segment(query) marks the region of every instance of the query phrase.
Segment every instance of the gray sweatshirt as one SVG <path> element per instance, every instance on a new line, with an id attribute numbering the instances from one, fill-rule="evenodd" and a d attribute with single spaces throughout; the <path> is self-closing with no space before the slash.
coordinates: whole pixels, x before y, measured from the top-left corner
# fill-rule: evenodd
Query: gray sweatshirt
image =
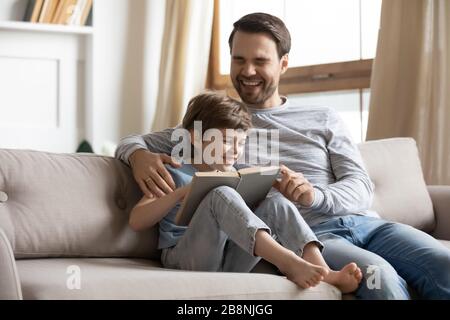
<path id="1" fill-rule="evenodd" d="M 328 220 L 332 217 L 352 214 L 377 215 L 368 210 L 371 204 L 374 187 L 364 167 L 361 156 L 357 147 L 352 141 L 349 134 L 337 112 L 333 109 L 328 107 L 298 107 L 291 105 L 289 100 L 285 98 L 285 102 L 280 106 L 268 109 L 251 109 L 254 129 L 247 142 L 245 155 L 239 161 L 236 167 L 254 165 L 284 164 L 293 171 L 300 172 L 313 184 L 316 198 L 310 208 L 298 205 L 299 210 L 308 224 L 312 226 Z M 127 164 L 129 156 L 137 149 L 148 149 L 153 152 L 170 154 L 172 149 L 178 141 L 171 141 L 171 135 L 175 127 L 159 132 L 147 134 L 142 136 L 136 135 L 129 136 L 122 139 L 116 151 L 116 157 Z M 259 141 L 265 142 L 263 137 L 268 137 L 268 147 L 262 147 L 256 142 L 255 135 L 259 137 Z"/>

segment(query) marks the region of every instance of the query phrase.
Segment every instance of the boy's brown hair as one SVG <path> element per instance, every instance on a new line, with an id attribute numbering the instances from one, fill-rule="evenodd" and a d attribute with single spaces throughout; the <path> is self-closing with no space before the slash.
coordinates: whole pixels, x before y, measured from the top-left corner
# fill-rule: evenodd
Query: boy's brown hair
<path id="1" fill-rule="evenodd" d="M 205 92 L 194 97 L 189 102 L 187 110 L 182 122 L 182 127 L 189 130 L 194 128 L 194 121 L 202 121 L 202 135 L 206 130 L 215 128 L 220 129 L 241 129 L 245 131 L 252 127 L 251 120 L 251 115 L 244 104 L 232 98 L 216 92 Z"/>

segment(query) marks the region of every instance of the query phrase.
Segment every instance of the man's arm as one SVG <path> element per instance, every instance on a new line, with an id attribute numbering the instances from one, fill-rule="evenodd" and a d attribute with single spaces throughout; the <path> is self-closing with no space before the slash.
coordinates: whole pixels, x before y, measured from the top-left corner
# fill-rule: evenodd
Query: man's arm
<path id="1" fill-rule="evenodd" d="M 120 141 L 115 153 L 115 157 L 123 162 L 128 165 L 130 165 L 130 157 L 135 151 L 140 149 L 147 150 L 154 153 L 162 153 L 170 155 L 173 148 L 177 142 L 171 141 L 171 136 L 175 128 L 169 128 L 159 132 L 151 133 L 144 135 L 131 135 L 124 138 Z"/>
<path id="2" fill-rule="evenodd" d="M 141 136 L 137 135 L 127 136 L 121 140 L 116 150 L 115 156 L 132 168 L 134 177 L 136 181 L 145 195 L 150 198 L 155 196 L 160 197 L 172 192 L 175 188 L 175 184 L 170 174 L 167 170 L 164 164 L 169 164 L 175 167 L 181 166 L 173 160 L 170 156 L 172 149 L 177 142 L 171 140 L 171 135 L 175 128 L 170 128 L 162 131 Z"/>
<path id="3" fill-rule="evenodd" d="M 332 169 L 336 179 L 335 183 L 327 185 L 314 185 L 315 194 L 313 203 L 310 209 L 314 212 L 318 212 L 328 214 L 348 214 L 357 213 L 370 208 L 372 201 L 374 186 L 369 177 L 366 171 L 359 151 L 357 147 L 353 142 L 343 122 L 335 110 L 330 110 L 327 125 L 327 147 Z"/>

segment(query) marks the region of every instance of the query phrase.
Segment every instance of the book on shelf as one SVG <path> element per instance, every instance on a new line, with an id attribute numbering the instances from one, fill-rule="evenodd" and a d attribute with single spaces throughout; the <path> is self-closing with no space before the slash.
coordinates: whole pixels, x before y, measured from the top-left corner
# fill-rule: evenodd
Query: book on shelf
<path id="1" fill-rule="evenodd" d="M 44 0 L 29 0 L 27 4 L 27 5 L 24 16 L 23 21 L 34 22 L 34 23 L 38 22 L 42 7 L 44 3 Z"/>
<path id="2" fill-rule="evenodd" d="M 93 0 L 60 0 L 60 3 L 53 18 L 53 23 L 69 25 L 85 25 L 90 12 L 92 10 Z"/>
<path id="3" fill-rule="evenodd" d="M 231 172 L 196 172 L 192 180 L 189 190 L 184 198 L 176 215 L 175 222 L 179 225 L 188 225 L 200 203 L 207 194 L 213 189 L 220 186 L 227 186 L 233 188 L 238 192 L 249 207 L 252 208 L 257 205 L 260 201 L 264 200 L 271 188 L 280 170 L 278 166 L 270 166 L 268 167 L 254 167 L 246 168 Z"/>
<path id="4" fill-rule="evenodd" d="M 87 0 L 87 2 L 83 8 L 82 13 L 81 21 L 81 25 L 86 25 L 89 21 L 89 25 L 92 25 L 92 14 L 93 8 L 92 10 L 93 4 L 93 0 Z"/>
<path id="5" fill-rule="evenodd" d="M 59 2 L 55 11 L 55 13 L 53 17 L 52 18 L 52 23 L 55 23 L 56 25 L 59 15 L 60 17 L 63 8 L 66 1 L 67 0 L 59 0 Z"/>
<path id="6" fill-rule="evenodd" d="M 57 7 L 59 0 L 44 0 L 38 22 L 41 23 L 51 23 Z"/>
<path id="7" fill-rule="evenodd" d="M 34 9 L 34 5 L 36 1 L 37 0 L 29 0 L 26 7 L 24 16 L 22 20 L 23 21 L 27 22 L 31 20 L 31 17 Z"/>
<path id="8" fill-rule="evenodd" d="M 88 23 L 92 24 L 92 12 L 93 0 L 29 0 L 27 5 L 25 14 L 23 20 L 36 23 L 47 23 L 82 26 Z"/>

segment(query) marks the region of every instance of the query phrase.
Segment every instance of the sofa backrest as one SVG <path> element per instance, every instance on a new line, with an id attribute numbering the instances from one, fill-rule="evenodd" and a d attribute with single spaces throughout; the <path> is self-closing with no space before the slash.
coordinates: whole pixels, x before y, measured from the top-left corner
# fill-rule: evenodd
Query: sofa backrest
<path id="1" fill-rule="evenodd" d="M 157 258 L 158 254 L 156 249 L 157 231 L 155 227 L 147 232 L 135 233 L 128 225 L 128 215 L 133 205 L 142 197 L 129 168 L 116 159 L 88 154 L 55 154 L 33 151 L 0 149 L 0 195 L 0 225 L 11 243 L 16 258 L 88 256 L 93 257 L 134 257 Z"/>
<path id="2" fill-rule="evenodd" d="M 404 223 L 425 231 L 430 231 L 434 229 L 435 220 L 432 203 L 424 179 L 417 147 L 415 141 L 411 138 L 392 138 L 390 139 L 377 140 L 365 142 L 359 145 L 360 150 L 367 170 L 371 179 L 375 186 L 375 191 L 372 208 L 376 212 L 385 219 L 398 222 Z"/>
<path id="3" fill-rule="evenodd" d="M 157 243 L 157 228 L 137 233 L 131 230 L 128 224 L 129 213 L 134 204 L 141 198 L 141 193 L 136 184 L 129 168 L 116 159 L 88 154 L 56 154 L 34 151 L 0 149 L 0 225 L 11 243 L 16 258 L 59 257 L 87 256 L 92 257 L 131 257 L 158 258 Z M 383 218 L 408 224 L 426 231 L 432 230 L 434 226 L 434 217 L 432 204 L 423 177 L 416 144 L 413 139 L 402 138 L 366 142 L 359 145 L 365 165 L 375 186 L 374 200 L 372 209 L 378 212 Z"/>

